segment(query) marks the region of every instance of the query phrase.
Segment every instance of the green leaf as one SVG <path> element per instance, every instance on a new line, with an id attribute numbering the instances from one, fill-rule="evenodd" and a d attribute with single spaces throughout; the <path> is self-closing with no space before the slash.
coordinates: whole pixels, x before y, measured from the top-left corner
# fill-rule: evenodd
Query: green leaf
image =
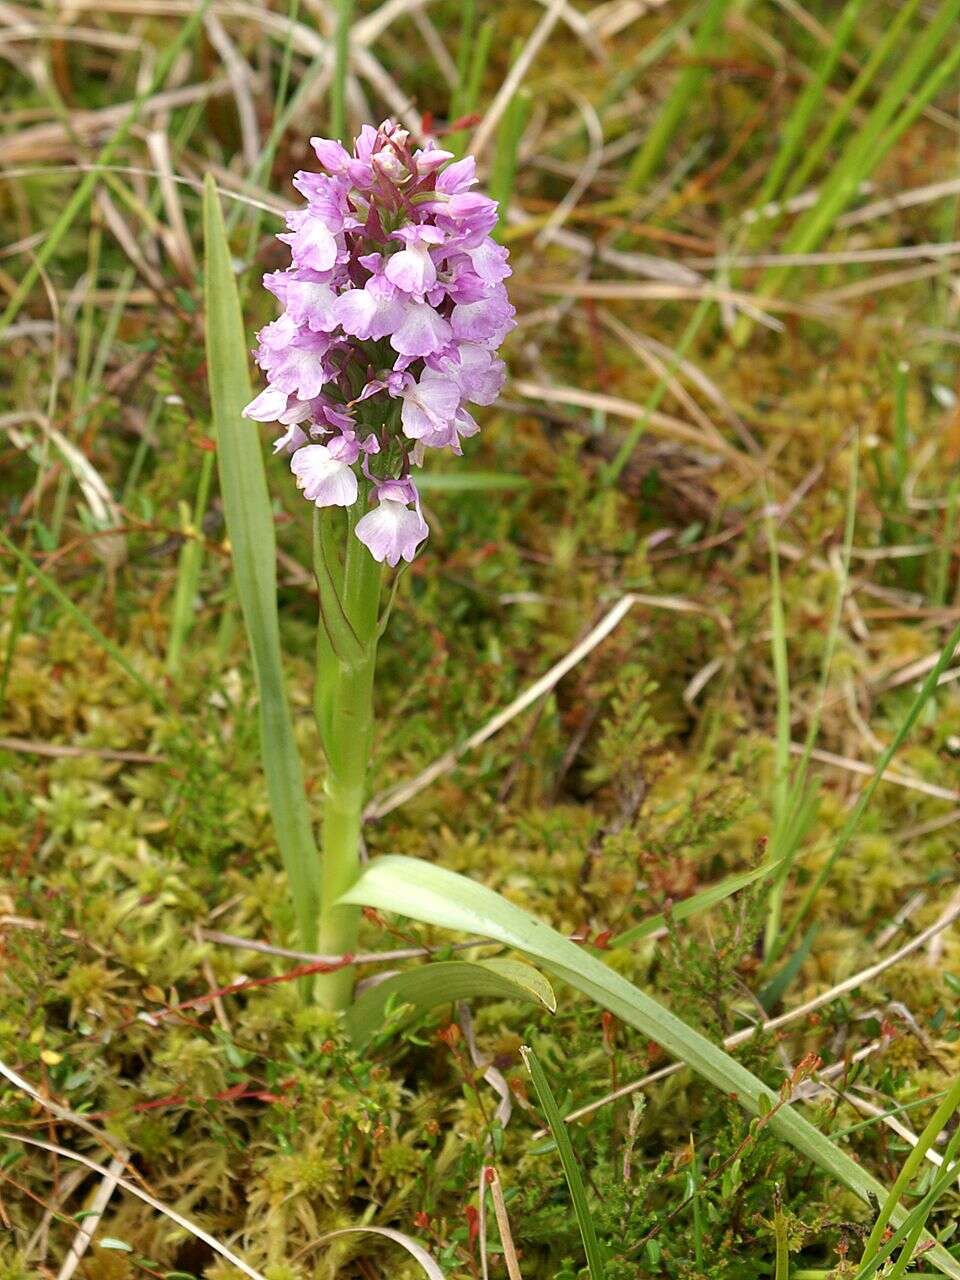
<path id="1" fill-rule="evenodd" d="M 583 1181 L 566 1125 L 561 1114 L 545 1073 L 532 1049 L 524 1045 L 520 1051 L 525 1064 L 531 1075 L 544 1117 L 555 1140 L 582 1238 L 592 1280 L 603 1280 L 605 1270 L 595 1227 L 587 1199 Z"/>
<path id="2" fill-rule="evenodd" d="M 777 871 L 783 863 L 783 859 L 761 865 L 748 871 L 735 874 L 675 904 L 670 910 L 670 919 L 675 922 L 684 920 L 710 908 L 748 885 Z M 666 925 L 667 913 L 660 913 L 627 930 L 610 941 L 609 948 L 619 948 L 640 940 Z"/>
<path id="3" fill-rule="evenodd" d="M 132 1246 L 122 1240 L 112 1237 L 107 1236 L 102 1238 L 97 1242 L 99 1247 L 105 1249 L 129 1252 L 133 1252 Z"/>
<path id="4" fill-rule="evenodd" d="M 245 622 L 260 700 L 261 753 L 275 832 L 288 877 L 304 947 L 314 948 L 319 900 L 319 862 L 311 830 L 301 768 L 284 688 L 276 598 L 275 530 L 257 427 L 242 418 L 242 409 L 251 397 L 245 336 L 234 274 L 214 180 L 208 173 L 204 186 L 206 341 L 209 388 L 216 436 L 220 486 L 238 593 Z"/>
<path id="5" fill-rule="evenodd" d="M 644 190 L 655 173 L 681 124 L 688 116 L 693 103 L 702 93 L 708 67 L 707 59 L 719 49 L 729 0 L 706 0 L 691 46 L 689 60 L 681 71 L 665 101 L 660 107 L 651 128 L 646 130 L 643 143 L 633 157 L 624 186 L 625 192 L 639 192 Z"/>
<path id="6" fill-rule="evenodd" d="M 357 1049 L 364 1048 L 384 1024 L 389 1007 L 409 1006 L 408 1019 L 437 1005 L 479 996 L 526 1000 L 538 1003 L 553 1013 L 556 1009 L 556 1000 L 550 983 L 533 967 L 516 961 L 496 959 L 478 962 L 458 961 L 429 963 L 392 976 L 367 989 L 347 1012 L 345 1020 L 347 1030 Z"/>
<path id="7" fill-rule="evenodd" d="M 757 1114 L 759 1097 L 764 1096 L 776 1107 L 778 1095 L 732 1057 L 592 955 L 486 887 L 450 871 L 416 859 L 394 855 L 376 859 L 368 865 L 342 901 L 365 905 L 450 929 L 490 937 L 537 959 L 549 973 L 566 981 L 667 1050 L 753 1114 Z M 887 1191 L 881 1184 L 791 1107 L 781 1107 L 768 1119 L 768 1128 L 870 1204 L 870 1196 L 883 1200 Z M 948 1275 L 960 1280 L 960 1264 L 940 1246 L 934 1245 L 926 1255 Z M 901 1221 L 904 1210 L 898 1209 L 895 1220 Z"/>

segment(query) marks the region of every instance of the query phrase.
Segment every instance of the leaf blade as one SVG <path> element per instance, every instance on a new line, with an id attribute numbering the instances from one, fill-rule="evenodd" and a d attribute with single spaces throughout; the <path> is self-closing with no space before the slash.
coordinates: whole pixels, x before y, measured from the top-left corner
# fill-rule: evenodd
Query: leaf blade
<path id="1" fill-rule="evenodd" d="M 778 1095 L 727 1053 L 695 1031 L 659 1003 L 547 925 L 534 918 L 488 888 L 455 873 L 417 859 L 392 854 L 372 861 L 342 900 L 399 913 L 431 924 L 495 939 L 537 959 L 548 972 L 563 979 L 654 1040 L 725 1093 L 732 1094 L 750 1114 L 760 1114 L 759 1100 L 770 1107 L 770 1128 L 869 1204 L 871 1195 L 882 1200 L 887 1189 L 789 1106 L 778 1106 Z M 948 1275 L 960 1280 L 960 1264 L 941 1246 L 933 1245 L 927 1254 Z M 900 1222 L 905 1214 L 901 1208 L 895 1220 Z"/>
<path id="2" fill-rule="evenodd" d="M 591 1280 L 603 1280 L 605 1269 L 594 1222 L 589 1206 L 583 1181 L 566 1125 L 560 1112 L 545 1072 L 531 1047 L 523 1046 L 520 1053 L 532 1079 L 547 1124 L 554 1138 L 572 1200 L 586 1255 Z"/>
<path id="3" fill-rule="evenodd" d="M 207 173 L 203 198 L 207 364 L 221 491 L 239 598 L 247 632 L 260 702 L 261 754 L 275 832 L 290 885 L 303 946 L 314 947 L 319 899 L 319 861 L 311 829 L 301 767 L 284 687 L 276 599 L 276 555 L 274 526 L 261 449 L 256 430 L 242 418 L 242 409 L 251 397 L 244 330 L 237 289 L 215 183 Z"/>
<path id="4" fill-rule="evenodd" d="M 710 908 L 745 887 L 775 872 L 782 866 L 784 858 L 763 864 L 748 871 L 734 874 L 675 904 L 670 911 L 671 921 L 682 921 Z M 666 913 L 658 913 L 610 940 L 609 947 L 615 949 L 640 940 L 666 925 L 667 919 Z"/>
<path id="5" fill-rule="evenodd" d="M 368 1044 L 384 1021 L 390 1002 L 412 1005 L 411 1018 L 437 1005 L 475 997 L 495 997 L 526 1000 L 540 1004 L 551 1012 L 556 1011 L 556 999 L 549 982 L 532 966 L 509 960 L 475 961 L 440 961 L 404 971 L 387 978 L 364 991 L 345 1014 L 345 1024 L 354 1045 L 361 1050 Z"/>

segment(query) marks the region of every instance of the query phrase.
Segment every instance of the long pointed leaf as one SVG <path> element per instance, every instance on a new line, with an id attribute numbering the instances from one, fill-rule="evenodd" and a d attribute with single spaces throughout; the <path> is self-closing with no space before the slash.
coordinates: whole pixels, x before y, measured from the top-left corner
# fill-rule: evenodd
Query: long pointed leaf
<path id="1" fill-rule="evenodd" d="M 221 492 L 238 593 L 245 622 L 260 701 L 261 753 L 275 832 L 291 888 L 302 942 L 306 948 L 314 948 L 319 895 L 319 861 L 311 830 L 301 768 L 284 687 L 276 599 L 276 563 L 275 532 L 260 443 L 255 426 L 242 418 L 242 409 L 251 397 L 245 338 L 235 278 L 215 184 L 209 173 L 204 184 L 206 339 L 208 373 Z"/>
<path id="2" fill-rule="evenodd" d="M 546 1121 L 555 1141 L 573 1204 L 587 1259 L 591 1280 L 603 1280 L 605 1273 L 604 1263 L 583 1180 L 567 1129 L 546 1075 L 532 1048 L 523 1045 L 520 1052 L 532 1079 Z"/>
<path id="3" fill-rule="evenodd" d="M 732 1057 L 592 955 L 491 890 L 460 875 L 417 859 L 394 855 L 380 858 L 369 864 L 342 901 L 398 912 L 411 918 L 454 930 L 490 937 L 537 959 L 548 972 L 570 983 L 681 1060 L 754 1115 L 769 1112 L 768 1127 L 869 1204 L 871 1196 L 881 1200 L 887 1195 L 884 1186 L 789 1106 L 779 1106 L 778 1095 Z M 936 1263 L 945 1274 L 960 1280 L 960 1264 L 941 1246 L 933 1245 L 925 1256 Z M 894 1221 L 901 1221 L 905 1212 L 899 1209 Z"/>

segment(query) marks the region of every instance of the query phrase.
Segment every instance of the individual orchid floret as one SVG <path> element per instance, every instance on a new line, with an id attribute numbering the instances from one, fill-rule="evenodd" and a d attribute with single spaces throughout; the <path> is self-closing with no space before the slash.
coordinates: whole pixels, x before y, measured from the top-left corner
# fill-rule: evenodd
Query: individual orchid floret
<path id="1" fill-rule="evenodd" d="M 377 508 L 363 516 L 357 524 L 355 534 L 377 561 L 396 567 L 401 559 L 411 563 L 420 545 L 428 535 L 429 530 L 421 512 L 416 489 L 409 477 L 403 480 L 388 480 L 377 485 L 376 494 L 378 502 Z"/>
<path id="2" fill-rule="evenodd" d="M 413 224 L 404 226 L 392 233 L 392 238 L 400 240 L 406 247 L 388 259 L 384 273 L 387 279 L 404 293 L 422 297 L 437 282 L 437 269 L 430 252 L 431 248 L 443 243 L 444 236 L 435 226 Z"/>
<path id="3" fill-rule="evenodd" d="M 492 404 L 501 390 L 506 369 L 495 354 L 515 321 L 503 281 L 510 275 L 507 251 L 490 237 L 497 218 L 497 203 L 476 190 L 476 165 L 471 157 L 457 160 L 430 140 L 414 150 L 408 130 L 387 120 L 378 127 L 364 126 L 350 151 L 335 140 L 310 139 L 322 171 L 298 171 L 293 182 L 306 204 L 287 215 L 287 228 L 278 238 L 290 247 L 291 266 L 265 275 L 264 283 L 281 304 L 281 315 L 259 332 L 256 358 L 269 383 L 244 412 L 257 421 L 276 421 L 283 429 L 274 451 L 287 455 L 299 489 L 320 508 L 375 504 L 350 520 L 357 537 L 375 558 L 392 566 L 412 559 L 428 532 L 410 473 L 435 448 L 461 453 L 461 442 L 479 429 L 467 406 Z"/>
<path id="4" fill-rule="evenodd" d="M 296 450 L 291 458 L 291 468 L 296 478 L 297 484 L 307 498 L 319 507 L 339 506 L 344 507 L 352 506 L 358 497 L 358 479 L 350 463 L 337 455 L 329 446 L 322 444 L 308 444 Z"/>

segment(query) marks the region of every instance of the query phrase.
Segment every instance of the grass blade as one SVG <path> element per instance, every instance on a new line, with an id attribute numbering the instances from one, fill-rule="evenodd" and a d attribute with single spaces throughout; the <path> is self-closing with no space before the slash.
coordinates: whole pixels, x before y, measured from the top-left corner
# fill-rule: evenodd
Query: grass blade
<path id="1" fill-rule="evenodd" d="M 533 1050 L 524 1045 L 520 1051 L 525 1064 L 530 1073 L 542 1112 L 556 1144 L 573 1205 L 584 1246 L 591 1280 L 603 1280 L 605 1268 L 583 1181 L 566 1125 L 560 1112 L 546 1075 Z"/>
<path id="2" fill-rule="evenodd" d="M 661 108 L 653 125 L 631 163 L 625 184 L 626 192 L 636 192 L 642 189 L 657 169 L 679 125 L 702 87 L 708 73 L 705 61 L 712 51 L 714 43 L 721 31 L 730 0 L 708 0 L 695 34 L 690 54 L 690 64 L 681 71 L 668 98 Z"/>
<path id="3" fill-rule="evenodd" d="M 764 949 L 768 961 L 774 961 L 783 951 L 779 936 L 786 883 L 801 843 L 816 819 L 818 804 L 818 789 L 808 786 L 809 764 L 818 732 L 838 639 L 846 595 L 855 526 L 859 473 L 858 441 L 854 444 L 837 589 L 825 643 L 817 697 L 801 755 L 787 793 L 775 807 L 772 845 L 774 854 L 782 858 L 783 865 L 772 887 L 765 931 Z M 782 753 L 790 751 L 790 726 L 788 672 L 786 667 L 785 622 L 783 614 L 775 527 L 771 519 L 768 523 L 774 603 L 774 659 L 778 691 L 777 724 L 777 770 L 784 766 Z M 786 686 L 786 701 L 782 695 L 782 686 Z"/>
<path id="4" fill-rule="evenodd" d="M 864 1261 L 869 1261 L 881 1246 L 894 1207 L 902 1194 L 906 1192 L 913 1178 L 922 1165 L 927 1152 L 936 1140 L 942 1130 L 960 1106 L 960 1077 L 958 1077 L 931 1117 L 908 1154 L 874 1224 L 864 1248 Z"/>
<path id="5" fill-rule="evenodd" d="M 837 22 L 832 40 L 819 64 L 816 74 L 810 79 L 782 129 L 780 146 L 756 201 L 756 207 L 761 209 L 776 196 L 801 147 L 810 121 L 816 109 L 823 99 L 825 88 L 852 33 L 855 22 L 863 5 L 863 0 L 848 0 Z"/>
<path id="6" fill-rule="evenodd" d="M 486 887 L 456 873 L 417 859 L 392 854 L 370 862 L 342 901 L 393 912 L 455 931 L 484 934 L 537 960 L 543 969 L 573 986 L 660 1045 L 754 1115 L 766 1112 L 771 1130 L 868 1203 L 886 1198 L 886 1188 L 792 1108 L 782 1105 L 779 1096 L 739 1062 L 590 953 Z M 941 1246 L 933 1245 L 927 1254 L 947 1275 L 960 1280 L 960 1264 Z M 893 1220 L 902 1221 L 906 1213 L 897 1208 Z"/>
<path id="7" fill-rule="evenodd" d="M 908 47 L 891 80 L 862 128 L 853 135 L 824 187 L 821 199 L 798 224 L 785 243 L 784 252 L 809 252 L 819 245 L 835 219 L 854 195 L 860 183 L 882 158 L 893 139 L 888 127 L 902 103 L 907 99 L 917 81 L 942 45 L 946 32 L 960 11 L 959 0 L 945 0 L 937 14 Z M 936 74 L 937 79 L 942 68 L 952 62 L 952 53 L 941 65 Z M 936 77 L 930 77 L 924 87 L 924 91 Z M 765 283 L 760 292 L 767 294 Z"/>
<path id="8" fill-rule="evenodd" d="M 454 121 L 470 116 L 476 111 L 479 100 L 481 87 L 489 58 L 496 26 L 496 17 L 489 17 L 474 34 L 474 11 L 472 6 L 463 8 L 461 38 L 459 47 L 458 84 L 451 101 L 451 114 Z M 458 157 L 462 157 L 470 131 L 465 128 L 451 133 L 444 138 L 444 145 Z"/>
<path id="9" fill-rule="evenodd" d="M 815 140 L 805 151 L 797 167 L 787 182 L 783 194 L 787 200 L 802 189 L 827 152 L 834 139 L 846 123 L 858 102 L 870 85 L 892 49 L 896 47 L 906 27 L 922 0 L 907 0 L 898 8 L 894 18 L 872 50 L 866 63 Z"/>
<path id="10" fill-rule="evenodd" d="M 781 862 L 768 862 L 756 868 L 733 875 L 683 900 L 671 907 L 669 915 L 672 921 L 679 922 L 706 910 L 760 879 L 778 871 Z M 611 949 L 628 945 L 650 935 L 666 925 L 667 913 L 660 913 L 623 932 L 610 941 L 609 945 Z"/>
<path id="11" fill-rule="evenodd" d="M 863 126 L 853 133 L 824 183 L 817 203 L 801 216 L 783 242 L 783 254 L 809 253 L 817 249 L 830 232 L 837 219 L 854 198 L 862 183 L 877 166 L 903 132 L 926 106 L 944 82 L 960 65 L 960 43 L 954 42 L 949 51 L 922 82 L 920 90 L 910 99 L 915 86 L 944 45 L 948 30 L 960 11 L 960 0 L 944 0 L 936 14 L 905 49 L 896 65 L 892 76 Z M 778 296 L 794 270 L 789 266 L 776 266 L 765 272 L 758 285 L 757 294 L 762 299 Z M 752 330 L 753 320 L 741 315 L 733 332 L 734 345 L 743 345 Z"/>
<path id="12" fill-rule="evenodd" d="M 336 0 L 336 19 L 333 80 L 331 85 L 330 108 L 331 115 L 330 122 L 331 133 L 334 138 L 344 141 L 346 137 L 346 88 L 349 66 L 350 27 L 353 15 L 353 0 Z"/>
<path id="13" fill-rule="evenodd" d="M 513 193 L 518 165 L 519 147 L 532 107 L 532 98 L 527 90 L 520 88 L 511 99 L 498 129 L 495 153 L 488 183 L 488 194 L 499 203 L 499 217 L 498 228 L 504 226 Z"/>
<path id="14" fill-rule="evenodd" d="M 203 560 L 203 529 L 209 495 L 214 460 L 211 451 L 203 455 L 192 517 L 185 532 L 185 538 L 179 557 L 167 657 L 167 670 L 173 675 L 179 670 L 183 647 L 193 625 L 195 603 Z"/>
<path id="15" fill-rule="evenodd" d="M 927 1194 L 867 1260 L 863 1263 L 852 1280 L 869 1280 L 898 1247 L 902 1246 L 909 1251 L 908 1258 L 919 1241 L 926 1221 L 940 1196 L 958 1179 L 957 1154 L 960 1147 L 960 1130 L 956 1128 L 945 1150 L 941 1170 Z"/>
<path id="16" fill-rule="evenodd" d="M 255 427 L 242 418 L 242 409 L 251 397 L 245 337 L 235 279 L 213 176 L 207 175 L 204 186 L 205 284 L 207 363 L 221 493 L 231 546 L 237 590 L 245 622 L 260 701 L 261 752 L 275 832 L 288 877 L 303 947 L 314 948 L 319 901 L 319 862 L 311 831 L 301 769 L 284 687 L 276 599 L 275 532 L 260 443 Z"/>

